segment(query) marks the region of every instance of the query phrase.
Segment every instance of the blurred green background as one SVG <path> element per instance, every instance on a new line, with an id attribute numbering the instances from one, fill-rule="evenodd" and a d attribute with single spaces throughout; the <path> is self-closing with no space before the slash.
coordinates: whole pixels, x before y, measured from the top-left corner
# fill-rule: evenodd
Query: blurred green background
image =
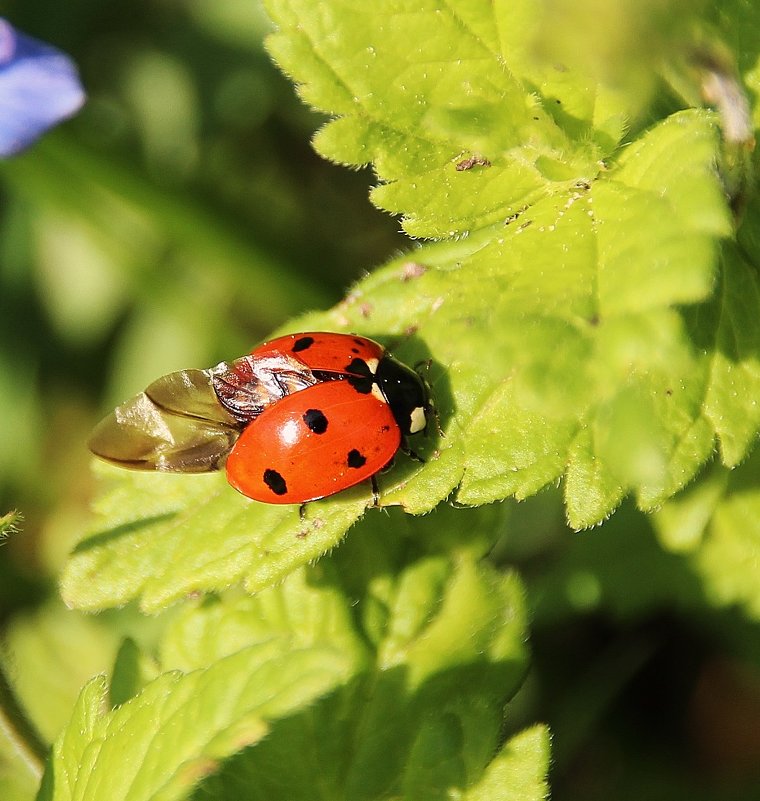
<path id="1" fill-rule="evenodd" d="M 25 155 L 0 165 L 0 514 L 15 507 L 24 514 L 23 535 L 11 537 L 0 550 L 0 616 L 8 660 L 20 694 L 45 738 L 53 737 L 85 679 L 110 665 L 121 635 L 147 623 L 130 610 L 91 617 L 66 612 L 56 601 L 56 573 L 84 527 L 93 486 L 84 440 L 101 414 L 163 373 L 189 366 L 205 367 L 242 353 L 294 314 L 333 305 L 362 273 L 409 245 L 394 220 L 372 208 L 366 196 L 373 175 L 328 165 L 313 153 L 308 140 L 322 120 L 302 105 L 261 47 L 269 25 L 256 0 L 134 0 L 123 4 L 87 0 L 5 0 L 0 9 L 17 27 L 68 52 L 79 65 L 90 99 L 81 115 L 54 131 Z M 494 558 L 519 567 L 528 582 L 536 662 L 511 714 L 509 727 L 546 719 L 555 731 L 554 799 L 760 799 L 760 632 L 737 610 L 713 610 L 686 559 L 662 551 L 647 519 L 626 505 L 605 527 L 578 536 L 566 531 L 558 494 L 549 492 L 522 504 L 504 504 L 505 547 Z"/>

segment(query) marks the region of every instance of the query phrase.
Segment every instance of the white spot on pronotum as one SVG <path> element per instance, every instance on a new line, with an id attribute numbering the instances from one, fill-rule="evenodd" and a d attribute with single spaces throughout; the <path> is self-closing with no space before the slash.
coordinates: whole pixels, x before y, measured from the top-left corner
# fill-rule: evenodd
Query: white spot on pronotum
<path id="1" fill-rule="evenodd" d="M 388 403 L 387 399 L 383 394 L 379 386 L 375 383 L 373 383 L 371 391 L 372 396 L 384 403 Z"/>
<path id="2" fill-rule="evenodd" d="M 371 358 L 365 360 L 368 367 L 372 375 L 376 373 L 379 362 L 378 358 Z"/>
<path id="3" fill-rule="evenodd" d="M 424 407 L 417 407 L 410 413 L 410 426 L 409 430 L 410 434 L 417 433 L 425 428 L 427 423 Z"/>

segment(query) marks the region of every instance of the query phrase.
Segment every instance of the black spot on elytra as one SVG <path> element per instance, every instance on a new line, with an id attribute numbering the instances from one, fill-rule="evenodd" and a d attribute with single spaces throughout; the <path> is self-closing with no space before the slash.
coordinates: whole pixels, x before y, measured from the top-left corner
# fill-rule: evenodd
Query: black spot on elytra
<path id="1" fill-rule="evenodd" d="M 316 434 L 323 434 L 327 430 L 328 424 L 328 420 L 321 410 L 317 409 L 308 409 L 303 415 L 304 422 L 311 431 Z"/>
<path id="2" fill-rule="evenodd" d="M 314 338 L 309 336 L 305 336 L 300 338 L 293 343 L 292 352 L 299 352 L 307 349 L 311 347 L 314 342 Z"/>
<path id="3" fill-rule="evenodd" d="M 356 449 L 352 449 L 347 456 L 347 463 L 350 468 L 358 469 L 363 466 L 366 462 L 366 458 L 361 452 Z"/>
<path id="4" fill-rule="evenodd" d="M 267 487 L 276 495 L 281 496 L 287 493 L 287 485 L 285 479 L 280 473 L 273 469 L 266 469 L 263 474 L 263 480 Z"/>
<path id="5" fill-rule="evenodd" d="M 355 376 L 347 376 L 347 382 L 359 393 L 365 395 L 370 394 L 372 390 L 373 382 L 372 378 L 367 378 Z"/>
<path id="6" fill-rule="evenodd" d="M 366 362 L 363 359 L 357 358 L 351 361 L 344 369 L 347 376 L 348 383 L 361 394 L 370 394 L 374 381 L 374 376 Z"/>
<path id="7" fill-rule="evenodd" d="M 361 377 L 373 377 L 373 374 L 365 360 L 360 358 L 355 358 L 344 368 L 346 373 Z"/>

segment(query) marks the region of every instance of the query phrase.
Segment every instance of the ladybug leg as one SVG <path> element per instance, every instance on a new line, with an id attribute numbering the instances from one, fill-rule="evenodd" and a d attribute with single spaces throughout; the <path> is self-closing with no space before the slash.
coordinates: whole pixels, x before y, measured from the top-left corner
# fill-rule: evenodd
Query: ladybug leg
<path id="1" fill-rule="evenodd" d="M 442 428 L 440 422 L 440 416 L 434 402 L 431 390 L 431 385 L 427 378 L 432 363 L 432 359 L 418 361 L 414 366 L 414 369 L 424 384 L 429 396 L 428 405 L 428 409 L 435 421 L 436 429 L 438 434 L 441 438 L 445 437 L 445 433 Z M 428 420 L 423 431 L 424 435 L 428 437 L 429 425 L 429 420 Z"/>
<path id="2" fill-rule="evenodd" d="M 383 466 L 379 472 L 381 473 L 385 473 L 387 472 L 394 466 L 395 462 L 395 456 L 393 456 L 386 465 Z"/>
<path id="3" fill-rule="evenodd" d="M 423 464 L 427 461 L 410 448 L 406 442 L 403 442 L 400 448 L 407 456 L 413 460 Z"/>
<path id="4" fill-rule="evenodd" d="M 373 474 L 370 478 L 371 485 L 372 491 L 372 499 L 373 501 L 372 506 L 375 508 L 379 507 L 380 495 L 376 477 L 377 476 Z"/>
<path id="5" fill-rule="evenodd" d="M 437 408 L 431 398 L 429 405 L 429 409 L 433 418 L 435 422 L 436 430 L 437 433 L 440 438 L 445 438 L 445 433 L 441 426 L 440 415 Z M 428 433 L 428 428 L 427 424 L 424 431 L 426 437 Z"/>
<path id="6" fill-rule="evenodd" d="M 305 522 L 306 518 L 306 509 L 308 504 L 306 503 L 302 503 L 299 507 L 299 518 L 301 522 Z"/>

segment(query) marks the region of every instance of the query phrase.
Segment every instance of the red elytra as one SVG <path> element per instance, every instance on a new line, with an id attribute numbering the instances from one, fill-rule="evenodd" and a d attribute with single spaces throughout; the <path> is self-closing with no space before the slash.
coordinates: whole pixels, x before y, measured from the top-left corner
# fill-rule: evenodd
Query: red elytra
<path id="1" fill-rule="evenodd" d="M 252 351 L 254 358 L 279 353 L 286 353 L 302 362 L 312 369 L 331 372 L 345 372 L 352 360 L 357 358 L 369 363 L 378 362 L 387 354 L 382 345 L 368 338 L 352 335 L 323 332 L 305 332 L 280 337 L 261 344 Z"/>
<path id="2" fill-rule="evenodd" d="M 398 450 L 401 440 L 401 431 L 389 406 L 371 394 L 358 394 L 346 381 L 333 381 L 319 384 L 284 398 L 268 408 L 243 431 L 227 459 L 226 467 L 228 482 L 247 497 L 269 503 L 301 503 L 329 496 L 368 479 L 387 465 Z"/>

